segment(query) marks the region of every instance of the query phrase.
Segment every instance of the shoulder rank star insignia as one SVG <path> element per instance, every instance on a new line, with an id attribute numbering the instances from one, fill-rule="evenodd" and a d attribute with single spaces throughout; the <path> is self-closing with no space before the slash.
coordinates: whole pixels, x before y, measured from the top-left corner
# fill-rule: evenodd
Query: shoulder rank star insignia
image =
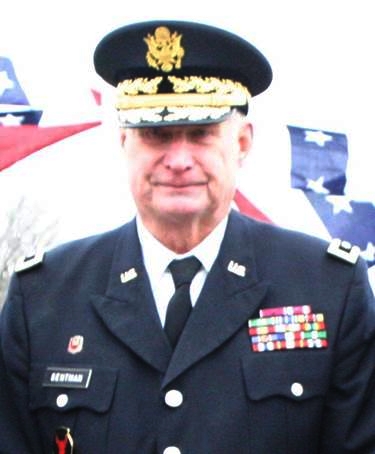
<path id="1" fill-rule="evenodd" d="M 356 263 L 360 255 L 360 248 L 357 246 L 353 246 L 347 241 L 343 241 L 337 238 L 333 239 L 327 249 L 327 253 L 331 255 L 339 258 L 343 260 L 352 264 Z"/>
<path id="2" fill-rule="evenodd" d="M 238 264 L 238 263 L 231 260 L 228 265 L 227 270 L 239 276 L 244 277 L 245 277 L 246 273 L 246 267 L 243 265 Z"/>
<path id="3" fill-rule="evenodd" d="M 131 280 L 135 279 L 138 275 L 134 267 L 120 274 L 120 279 L 122 283 L 126 283 L 130 281 Z"/>
<path id="4" fill-rule="evenodd" d="M 39 250 L 34 254 L 22 257 L 17 261 L 15 266 L 14 269 L 17 273 L 25 270 L 30 269 L 42 263 L 44 258 L 44 251 Z"/>

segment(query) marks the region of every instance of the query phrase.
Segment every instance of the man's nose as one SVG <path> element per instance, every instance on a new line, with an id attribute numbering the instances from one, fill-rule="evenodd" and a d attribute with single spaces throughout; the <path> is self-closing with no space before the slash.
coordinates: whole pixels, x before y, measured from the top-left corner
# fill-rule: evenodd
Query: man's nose
<path id="1" fill-rule="evenodd" d="M 170 170 L 179 172 L 187 170 L 192 168 L 194 162 L 192 152 L 189 148 L 187 141 L 182 138 L 174 141 L 168 147 L 165 153 L 164 160 L 164 165 Z"/>

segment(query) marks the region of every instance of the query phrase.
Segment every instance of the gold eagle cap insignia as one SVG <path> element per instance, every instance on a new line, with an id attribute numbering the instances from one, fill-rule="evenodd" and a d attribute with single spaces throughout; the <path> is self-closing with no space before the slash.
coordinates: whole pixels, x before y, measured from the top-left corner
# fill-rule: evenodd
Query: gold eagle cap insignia
<path id="1" fill-rule="evenodd" d="M 149 66 L 164 72 L 169 72 L 175 69 L 181 69 L 181 62 L 185 52 L 181 44 L 182 35 L 175 31 L 172 33 L 166 26 L 161 26 L 155 29 L 154 35 L 149 34 L 144 39 L 148 47 L 148 50 L 146 54 L 146 60 Z"/>

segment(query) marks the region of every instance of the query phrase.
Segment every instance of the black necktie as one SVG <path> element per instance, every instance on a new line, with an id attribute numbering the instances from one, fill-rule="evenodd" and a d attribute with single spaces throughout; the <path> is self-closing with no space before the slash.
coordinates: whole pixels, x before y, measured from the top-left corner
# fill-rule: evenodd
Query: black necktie
<path id="1" fill-rule="evenodd" d="M 192 308 L 190 296 L 190 285 L 193 278 L 201 266 L 200 262 L 196 257 L 192 256 L 181 260 L 174 260 L 170 263 L 169 268 L 171 272 L 175 286 L 175 292 L 168 304 L 165 324 L 164 329 L 168 337 L 173 348 L 175 347 Z"/>

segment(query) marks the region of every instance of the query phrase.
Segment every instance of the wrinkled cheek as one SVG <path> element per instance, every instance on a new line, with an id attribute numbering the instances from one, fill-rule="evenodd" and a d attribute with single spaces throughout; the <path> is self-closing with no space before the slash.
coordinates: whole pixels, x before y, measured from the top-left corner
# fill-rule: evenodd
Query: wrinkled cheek
<path id="1" fill-rule="evenodd" d="M 140 178 L 139 174 L 133 171 L 133 174 L 129 176 L 129 187 L 132 194 L 133 198 L 138 206 L 147 202 L 151 200 L 152 195 L 150 186 L 144 178 Z"/>
<path id="2" fill-rule="evenodd" d="M 227 179 L 227 176 L 223 176 L 219 178 L 211 181 L 210 181 L 207 187 L 207 195 L 210 200 L 215 201 L 215 200 L 220 201 L 226 198 L 226 195 L 228 191 L 229 185 L 229 183 Z"/>

